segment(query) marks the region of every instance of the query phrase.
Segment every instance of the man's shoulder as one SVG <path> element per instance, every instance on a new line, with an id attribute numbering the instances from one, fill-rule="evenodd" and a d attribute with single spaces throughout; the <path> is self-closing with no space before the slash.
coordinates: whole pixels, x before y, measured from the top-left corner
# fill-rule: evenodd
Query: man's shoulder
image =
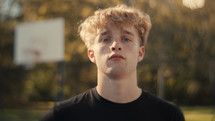
<path id="1" fill-rule="evenodd" d="M 49 109 L 46 114 L 42 117 L 41 121 L 53 121 L 57 120 L 63 121 L 72 120 L 76 120 L 80 118 L 83 113 L 88 113 L 90 108 L 89 107 L 89 101 L 92 97 L 92 93 L 93 89 L 90 89 L 86 91 L 70 98 L 63 101 L 55 102 L 53 108 Z"/>
<path id="2" fill-rule="evenodd" d="M 88 103 L 89 99 L 90 100 L 91 97 L 92 99 L 92 92 L 93 88 L 91 89 L 90 89 L 84 92 L 74 96 L 70 98 L 63 101 L 56 102 L 55 105 L 55 109 L 57 110 L 61 110 L 71 108 L 81 108 L 78 106 L 83 106 Z"/>
<path id="3" fill-rule="evenodd" d="M 171 116 L 171 118 L 178 119 L 180 119 L 180 121 L 184 121 L 183 113 L 182 112 L 179 107 L 175 104 L 168 101 L 160 98 L 151 93 L 147 92 L 145 92 L 146 98 L 145 103 L 146 101 L 146 106 L 147 104 L 149 108 L 147 109 L 155 111 L 157 113 L 159 113 L 163 115 L 164 116 L 166 115 L 167 117 Z"/>
<path id="4" fill-rule="evenodd" d="M 170 102 L 159 97 L 154 95 L 155 94 L 149 93 L 151 92 L 144 91 L 146 99 L 147 99 L 146 102 L 146 103 L 150 103 L 157 106 L 159 105 L 164 106 L 177 107 L 176 105 Z"/>

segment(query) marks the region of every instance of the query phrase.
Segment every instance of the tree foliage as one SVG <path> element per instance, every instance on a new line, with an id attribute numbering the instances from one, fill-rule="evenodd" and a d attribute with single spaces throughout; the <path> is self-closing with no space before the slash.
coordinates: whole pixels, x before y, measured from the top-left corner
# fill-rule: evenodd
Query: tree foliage
<path id="1" fill-rule="evenodd" d="M 14 30 L 17 24 L 21 22 L 31 22 L 61 17 L 65 19 L 65 43 L 66 81 L 64 90 L 66 99 L 96 85 L 96 66 L 89 61 L 86 49 L 77 32 L 80 21 L 93 14 L 93 12 L 99 8 L 104 8 L 110 6 L 114 6 L 121 3 L 126 3 L 146 12 L 151 16 L 152 24 L 152 29 L 150 33 L 148 43 L 146 46 L 146 54 L 144 60 L 138 65 L 138 72 L 139 86 L 151 92 L 156 94 L 157 90 L 158 70 L 161 66 L 163 69 L 163 74 L 165 81 L 165 98 L 179 104 L 204 104 L 206 105 L 211 103 L 211 91 L 209 77 L 209 63 L 215 60 L 215 51 L 213 38 L 215 38 L 215 31 L 213 26 L 215 25 L 214 6 L 215 4 L 213 0 L 207 0 L 204 8 L 192 10 L 183 6 L 181 0 L 137 0 L 133 1 L 119 0 L 55 0 L 15 0 L 21 5 L 22 15 L 16 18 L 10 18 L 0 21 L 0 98 L 3 104 L 10 104 L 15 101 L 19 103 L 26 103 L 32 101 L 51 101 L 55 100 L 59 88 L 58 84 L 61 77 L 59 70 L 59 63 L 48 63 L 38 64 L 31 70 L 25 70 L 23 67 L 14 65 L 13 60 L 14 34 Z"/>

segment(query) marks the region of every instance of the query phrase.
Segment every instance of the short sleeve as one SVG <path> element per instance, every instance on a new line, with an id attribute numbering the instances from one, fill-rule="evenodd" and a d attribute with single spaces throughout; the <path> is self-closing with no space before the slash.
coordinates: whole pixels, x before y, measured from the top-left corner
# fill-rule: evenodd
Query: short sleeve
<path id="1" fill-rule="evenodd" d="M 174 113 L 171 118 L 171 121 L 185 121 L 185 120 L 184 116 L 182 112 L 179 108 L 175 106 L 176 110 L 175 109 Z"/>
<path id="2" fill-rule="evenodd" d="M 50 109 L 43 115 L 43 117 L 39 120 L 42 121 L 57 121 L 55 120 L 54 111 L 54 107 Z"/>

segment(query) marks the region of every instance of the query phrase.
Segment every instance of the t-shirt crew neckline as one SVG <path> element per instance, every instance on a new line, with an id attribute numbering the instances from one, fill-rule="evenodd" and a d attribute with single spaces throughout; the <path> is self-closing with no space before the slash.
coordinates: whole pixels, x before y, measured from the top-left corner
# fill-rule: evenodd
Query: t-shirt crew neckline
<path id="1" fill-rule="evenodd" d="M 136 108 L 134 107 L 139 106 L 139 104 L 143 103 L 145 97 L 143 89 L 141 94 L 136 100 L 126 103 L 118 103 L 110 101 L 106 99 L 99 95 L 96 89 L 97 88 L 93 88 L 92 92 L 94 97 L 95 97 L 98 102 L 105 105 L 117 108 Z"/>

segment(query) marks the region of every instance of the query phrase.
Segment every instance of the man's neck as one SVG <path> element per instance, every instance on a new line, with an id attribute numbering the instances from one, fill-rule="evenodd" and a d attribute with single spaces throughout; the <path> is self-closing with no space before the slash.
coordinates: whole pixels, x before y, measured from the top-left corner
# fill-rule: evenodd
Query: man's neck
<path id="1" fill-rule="evenodd" d="M 120 78 L 111 78 L 104 74 L 99 73 L 98 76 L 98 82 L 96 89 L 99 94 L 100 95 L 104 98 L 110 101 L 118 103 L 126 103 L 131 102 L 135 100 L 141 95 L 142 91 L 137 85 L 136 71 L 134 74 L 126 75 L 126 77 Z"/>

